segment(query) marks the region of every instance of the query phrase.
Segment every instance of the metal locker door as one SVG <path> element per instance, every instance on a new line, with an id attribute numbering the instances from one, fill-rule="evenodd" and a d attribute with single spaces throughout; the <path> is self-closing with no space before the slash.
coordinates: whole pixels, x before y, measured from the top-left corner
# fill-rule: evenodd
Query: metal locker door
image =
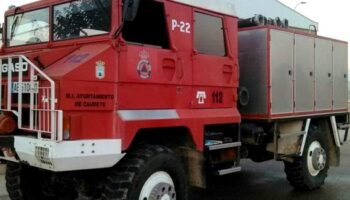
<path id="1" fill-rule="evenodd" d="M 248 105 L 239 109 L 242 114 L 255 114 L 264 115 L 268 114 L 268 100 L 267 96 L 268 94 L 267 90 L 268 86 L 267 61 L 267 29 L 259 29 L 257 30 L 251 30 L 243 31 L 239 32 L 239 50 L 240 82 L 240 86 L 246 87 L 248 90 L 250 95 L 250 99 Z"/>
<path id="2" fill-rule="evenodd" d="M 332 72 L 333 65 L 332 42 L 331 40 L 316 38 L 315 41 L 316 46 L 315 49 L 315 77 L 316 81 L 315 84 L 315 92 L 316 100 L 315 98 L 316 107 L 316 111 L 327 110 L 332 110 L 333 91 L 332 93 L 333 70 Z"/>
<path id="3" fill-rule="evenodd" d="M 272 114 L 293 113 L 293 73 L 292 75 L 293 67 L 293 50 L 294 34 L 289 32 L 284 32 L 276 30 L 271 30 L 270 34 L 271 38 L 270 45 L 270 59 L 271 81 L 271 98 Z"/>
<path id="4" fill-rule="evenodd" d="M 315 51 L 314 44 L 314 38 L 302 35 L 295 34 L 295 45 L 294 49 L 295 57 L 294 63 L 295 62 L 294 68 L 295 74 L 295 81 L 294 86 L 295 94 L 294 98 L 295 102 L 295 112 L 310 112 L 314 110 L 314 70 L 315 64 L 314 59 L 315 61 L 314 52 Z"/>
<path id="5" fill-rule="evenodd" d="M 347 57 L 348 53 L 348 47 L 346 43 L 337 42 L 333 42 L 333 75 L 334 73 L 333 82 L 333 95 L 334 101 L 333 108 L 334 110 L 341 109 L 347 109 L 348 93 L 348 80 L 347 76 L 348 72 L 348 62 Z"/>

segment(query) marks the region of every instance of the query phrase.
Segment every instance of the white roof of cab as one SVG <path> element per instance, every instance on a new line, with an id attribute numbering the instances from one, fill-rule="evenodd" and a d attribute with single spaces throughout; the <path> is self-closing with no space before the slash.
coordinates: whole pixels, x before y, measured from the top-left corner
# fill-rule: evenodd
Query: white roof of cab
<path id="1" fill-rule="evenodd" d="M 235 6 L 232 0 L 173 0 L 173 1 L 185 4 L 196 7 L 211 11 L 212 11 L 223 14 L 233 16 L 237 16 Z"/>

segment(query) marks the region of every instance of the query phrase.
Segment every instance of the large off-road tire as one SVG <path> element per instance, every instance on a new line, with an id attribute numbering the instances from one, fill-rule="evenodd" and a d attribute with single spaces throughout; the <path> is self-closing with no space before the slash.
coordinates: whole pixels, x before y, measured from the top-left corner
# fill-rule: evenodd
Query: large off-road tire
<path id="1" fill-rule="evenodd" d="M 285 161 L 285 172 L 287 176 L 287 179 L 294 188 L 298 190 L 312 190 L 317 189 L 323 185 L 326 178 L 329 167 L 329 157 L 328 155 L 329 149 L 326 142 L 326 136 L 315 126 L 311 126 L 309 130 L 304 150 L 302 157 L 293 159 L 295 160 L 292 163 Z"/>
<path id="2" fill-rule="evenodd" d="M 166 147 L 157 145 L 146 145 L 128 153 L 121 162 L 117 164 L 108 177 L 102 192 L 103 199 L 110 200 L 176 200 L 188 200 L 188 191 L 189 189 L 185 171 L 181 159 L 170 149 Z"/>
<path id="3" fill-rule="evenodd" d="M 52 177 L 47 173 L 42 170 L 29 166 L 11 162 L 8 162 L 6 172 L 6 187 L 9 194 L 10 199 L 15 200 L 68 200 L 75 199 L 77 196 L 72 188 L 69 189 L 70 185 L 66 185 L 62 187 L 62 185 L 58 185 L 56 187 L 50 183 Z"/>

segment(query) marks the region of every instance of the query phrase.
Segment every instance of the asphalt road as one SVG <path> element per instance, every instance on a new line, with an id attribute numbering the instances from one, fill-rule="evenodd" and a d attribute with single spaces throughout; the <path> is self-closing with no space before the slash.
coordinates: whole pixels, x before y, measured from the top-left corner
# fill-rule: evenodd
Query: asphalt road
<path id="1" fill-rule="evenodd" d="M 333 168 L 330 169 L 328 177 L 324 186 L 317 190 L 309 192 L 299 192 L 294 190 L 287 181 L 284 172 L 284 167 L 282 162 L 271 161 L 263 163 L 255 163 L 248 160 L 243 161 L 242 164 L 243 170 L 239 173 L 217 178 L 212 182 L 210 187 L 205 191 L 201 191 L 202 194 L 200 200 L 283 200 L 290 200 L 294 199 L 301 200 L 350 200 L 350 143 L 343 145 L 341 156 L 341 167 Z M 9 200 L 5 187 L 4 175 L 0 175 L 0 200 Z"/>
<path id="2" fill-rule="evenodd" d="M 309 192 L 300 192 L 296 191 L 289 185 L 284 172 L 284 166 L 282 162 L 270 161 L 263 163 L 256 163 L 246 160 L 242 163 L 242 172 L 215 179 L 209 188 L 202 194 L 200 199 L 213 200 L 290 200 L 294 199 L 303 200 L 350 200 L 350 143 L 343 145 L 341 152 L 341 166 L 330 168 L 326 182 L 324 186 L 317 190 Z"/>

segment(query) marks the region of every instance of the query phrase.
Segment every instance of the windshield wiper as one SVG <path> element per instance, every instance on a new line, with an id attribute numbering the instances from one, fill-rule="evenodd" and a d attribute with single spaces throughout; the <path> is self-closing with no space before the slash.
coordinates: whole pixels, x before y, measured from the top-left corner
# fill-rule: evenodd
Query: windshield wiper
<path id="1" fill-rule="evenodd" d="M 13 23 L 11 27 L 11 31 L 10 38 L 11 40 L 13 38 L 14 34 L 18 21 L 18 15 L 17 17 L 16 15 Z"/>
<path id="2" fill-rule="evenodd" d="M 19 15 L 16 15 L 13 23 L 11 27 L 10 40 L 12 40 L 15 34 L 16 29 L 19 21 Z M 24 14 L 21 14 L 21 20 L 23 15 Z"/>

